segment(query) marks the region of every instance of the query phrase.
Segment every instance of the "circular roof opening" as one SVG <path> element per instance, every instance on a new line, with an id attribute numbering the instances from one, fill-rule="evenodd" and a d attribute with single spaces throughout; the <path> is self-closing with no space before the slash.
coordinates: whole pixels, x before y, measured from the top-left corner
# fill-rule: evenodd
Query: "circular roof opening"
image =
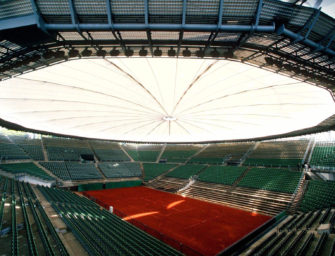
<path id="1" fill-rule="evenodd" d="M 168 121 L 175 121 L 177 118 L 173 116 L 165 116 L 164 115 L 163 120 Z"/>
<path id="2" fill-rule="evenodd" d="M 32 129 L 73 136 L 124 141 L 149 142 L 201 142 L 246 139 L 281 134 L 315 126 L 335 113 L 334 101 L 329 91 L 286 76 L 235 61 L 206 59 L 148 58 L 93 58 L 68 61 L 0 82 L 0 118 Z"/>

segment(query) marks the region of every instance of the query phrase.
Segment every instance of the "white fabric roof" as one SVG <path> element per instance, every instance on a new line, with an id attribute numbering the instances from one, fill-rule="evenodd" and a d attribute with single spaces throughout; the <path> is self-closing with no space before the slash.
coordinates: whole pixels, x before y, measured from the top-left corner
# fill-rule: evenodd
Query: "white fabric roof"
<path id="1" fill-rule="evenodd" d="M 219 60 L 162 58 L 108 58 L 104 59 L 84 59 L 65 62 L 0 82 L 0 118 L 34 129 L 69 135 L 126 141 L 169 142 L 189 142 L 212 141 L 251 138 L 279 134 L 314 126 L 335 113 L 335 107 L 333 99 L 327 90 L 278 74 L 234 61 Z"/>

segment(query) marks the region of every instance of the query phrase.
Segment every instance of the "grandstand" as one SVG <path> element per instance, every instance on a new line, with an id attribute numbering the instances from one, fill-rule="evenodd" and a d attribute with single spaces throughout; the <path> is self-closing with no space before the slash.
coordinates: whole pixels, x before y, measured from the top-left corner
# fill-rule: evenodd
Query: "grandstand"
<path id="1" fill-rule="evenodd" d="M 271 166 L 295 167 L 303 163 L 305 159 L 304 158 L 309 142 L 308 140 L 297 140 L 297 141 L 283 142 L 279 141 L 275 142 L 263 142 L 258 145 L 256 149 L 252 151 L 252 152 L 245 161 L 243 165 L 248 165 L 255 166 L 259 165 L 272 167 Z"/>
<path id="2" fill-rule="evenodd" d="M 0 3 L 0 255 L 103 256 L 153 255 L 220 256 L 335 255 L 335 4 L 330 0 L 145 0 L 141 1 L 117 0 L 9 0 Z"/>

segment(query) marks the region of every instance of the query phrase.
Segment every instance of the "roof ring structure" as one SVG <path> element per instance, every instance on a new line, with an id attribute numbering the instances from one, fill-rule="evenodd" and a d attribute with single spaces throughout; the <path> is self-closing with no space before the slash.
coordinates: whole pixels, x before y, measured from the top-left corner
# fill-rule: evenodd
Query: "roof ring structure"
<path id="1" fill-rule="evenodd" d="M 183 0 L 162 2 L 145 0 L 137 2 L 121 1 L 88 1 L 80 0 L 57 3 L 51 0 L 36 1 L 26 0 L 12 0 L 1 3 L 0 24 L 0 80 L 19 79 L 32 71 L 57 64 L 64 65 L 68 59 L 93 58 L 107 59 L 111 57 L 124 58 L 145 57 L 162 58 L 167 56 L 185 60 L 198 59 L 210 59 L 238 61 L 290 77 L 311 85 L 317 85 L 328 89 L 333 93 L 335 89 L 335 37 L 334 2 L 327 0 L 321 1 L 311 0 L 235 0 L 234 4 L 221 0 L 206 1 L 202 0 L 196 2 Z M 326 125 L 317 125 L 313 131 L 329 129 L 335 125 L 329 118 Z M 179 121 L 179 116 L 171 115 L 177 119 L 169 122 L 163 120 L 171 113 L 163 113 L 158 118 L 173 125 Z M 3 115 L 3 126 L 8 120 Z M 14 123 L 23 123 L 15 119 Z M 129 9 L 129 3 L 133 8 Z"/>

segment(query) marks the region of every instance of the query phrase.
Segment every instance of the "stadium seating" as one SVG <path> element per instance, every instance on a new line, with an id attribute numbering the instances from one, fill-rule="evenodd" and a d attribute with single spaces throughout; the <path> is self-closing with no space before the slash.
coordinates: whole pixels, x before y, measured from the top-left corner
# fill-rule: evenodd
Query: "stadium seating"
<path id="1" fill-rule="evenodd" d="M 93 141 L 89 142 L 95 154 L 100 161 L 114 161 L 119 162 L 124 161 L 128 161 L 130 160 L 126 154 L 122 151 L 118 145 L 119 144 L 108 142 Z"/>
<path id="2" fill-rule="evenodd" d="M 310 163 L 311 166 L 316 166 L 331 167 L 335 167 L 335 143 L 331 142 L 318 142 L 314 147 Z"/>
<path id="3" fill-rule="evenodd" d="M 49 170 L 58 177 L 63 180 L 82 180 L 97 179 L 101 179 L 103 178 L 93 163 L 83 163 L 67 161 L 68 162 L 40 162 L 40 164 L 44 167 Z"/>
<path id="4" fill-rule="evenodd" d="M 92 155 L 93 157 L 93 153 L 89 147 L 87 141 L 81 140 L 70 139 L 53 137 L 54 138 L 48 138 L 42 137 L 46 150 L 47 150 L 48 158 L 51 161 L 78 161 L 80 160 L 82 155 Z"/>
<path id="5" fill-rule="evenodd" d="M 123 147 L 134 161 L 153 162 L 155 162 L 157 159 L 161 151 L 162 146 L 160 145 L 147 145 L 140 147 L 135 147 L 131 145 L 126 145 L 128 144 L 124 145 L 123 146 Z"/>
<path id="6" fill-rule="evenodd" d="M 180 253 L 130 224 L 122 220 L 115 215 L 108 212 L 84 197 L 81 197 L 70 192 L 58 189 L 54 189 L 39 187 L 40 190 L 58 213 L 66 224 L 72 231 L 78 240 L 90 255 L 181 255 Z"/>
<path id="7" fill-rule="evenodd" d="M 247 152 L 249 150 L 254 146 L 254 143 L 225 143 L 221 144 L 213 144 L 208 147 L 203 151 L 194 157 L 188 162 L 193 163 L 204 163 L 212 164 L 235 163 L 239 163 L 241 159 Z"/>
<path id="8" fill-rule="evenodd" d="M 54 175 L 63 180 L 71 180 L 71 177 L 67 169 L 65 162 L 39 162 L 42 166 L 53 173 Z"/>
<path id="9" fill-rule="evenodd" d="M 157 164 L 149 163 L 145 163 L 143 164 L 144 174 L 144 181 L 148 181 L 153 179 L 158 176 L 166 172 L 170 169 L 176 166 L 177 165 L 171 164 Z"/>
<path id="10" fill-rule="evenodd" d="M 283 169 L 263 168 L 251 168 L 242 179 L 237 185 L 237 186 L 253 188 L 280 192 L 287 193 L 294 193 L 301 177 L 301 172 L 292 171 Z"/>
<path id="11" fill-rule="evenodd" d="M 100 179 L 104 178 L 102 176 L 96 168 L 94 164 L 92 163 L 86 163 L 70 162 L 66 162 L 66 166 L 68 171 L 71 178 L 71 180 L 85 180 L 96 179 Z"/>
<path id="12" fill-rule="evenodd" d="M 54 255 L 67 256 L 69 255 L 44 210 L 37 199 L 30 185 L 27 183 L 18 182 L 8 178 L 0 177 L 0 195 L 2 198 L 2 202 L 0 206 L 0 231 L 8 230 L 8 235 L 0 236 L 0 250 L 7 255 Z M 5 202 L 9 207 L 4 212 L 4 206 Z M 6 243 L 9 251 L 3 247 Z"/>
<path id="13" fill-rule="evenodd" d="M 39 139 L 34 139 L 27 137 L 29 136 L 21 135 L 13 135 L 8 137 L 18 146 L 24 150 L 29 156 L 30 158 L 38 161 L 43 160 L 44 160 L 44 157 L 42 149 L 41 140 Z"/>
<path id="14" fill-rule="evenodd" d="M 184 163 L 187 159 L 195 154 L 201 147 L 199 147 L 192 145 L 166 145 L 165 149 L 160 159 L 165 160 L 168 162 Z"/>
<path id="15" fill-rule="evenodd" d="M 10 143 L 0 143 L 0 160 L 16 160 L 25 159 L 29 159 L 29 157 L 21 148 L 14 144 Z"/>
<path id="16" fill-rule="evenodd" d="M 201 172 L 198 178 L 199 181 L 207 182 L 218 183 L 229 185 L 231 185 L 236 181 L 238 177 L 240 177 L 247 168 L 245 167 L 222 166 L 221 166 L 210 166 L 210 167 L 205 170 L 205 171 Z"/>
<path id="17" fill-rule="evenodd" d="M 302 163 L 303 158 L 309 142 L 308 140 L 298 140 L 294 141 L 281 141 L 261 142 L 254 151 L 253 150 L 244 163 L 244 165 L 255 166 L 266 166 L 273 167 L 271 166 L 285 167 L 290 166 L 295 167 Z"/>
<path id="18" fill-rule="evenodd" d="M 50 181 L 51 180 L 55 180 L 55 179 L 46 173 L 40 168 L 33 163 L 16 163 L 14 164 L 2 164 L 0 165 L 0 169 L 13 174 L 24 174 L 36 177 L 42 179 Z"/>
<path id="19" fill-rule="evenodd" d="M 142 171 L 141 171 L 139 163 L 126 163 L 122 162 L 118 163 L 114 163 L 100 162 L 98 166 L 103 173 L 107 178 L 117 178 L 134 177 L 138 177 L 142 176 Z"/>
<path id="20" fill-rule="evenodd" d="M 170 172 L 165 176 L 169 177 L 173 177 L 183 179 L 187 179 L 194 175 L 195 175 L 201 170 L 207 166 L 203 165 L 197 165 L 187 164 L 178 167 L 171 172 Z"/>
<path id="21" fill-rule="evenodd" d="M 335 209 L 329 209 L 313 211 L 291 215 L 282 220 L 280 224 L 265 235 L 256 242 L 249 248 L 243 252 L 239 251 L 240 255 L 254 255 L 265 256 L 269 255 L 273 256 L 278 255 L 294 255 L 298 256 L 313 255 L 313 256 L 320 255 L 333 255 L 335 247 L 335 240 L 326 233 L 318 234 L 315 230 L 319 227 L 320 221 L 325 215 L 327 212 L 331 215 L 335 215 Z M 329 216 L 324 221 L 324 223 L 334 224 L 335 219 Z"/>
<path id="22" fill-rule="evenodd" d="M 333 207 L 335 206 L 335 181 L 328 181 L 310 180 L 308 183 L 307 189 L 305 193 L 301 203 L 300 204 L 300 210 L 305 212 L 322 208 Z"/>

